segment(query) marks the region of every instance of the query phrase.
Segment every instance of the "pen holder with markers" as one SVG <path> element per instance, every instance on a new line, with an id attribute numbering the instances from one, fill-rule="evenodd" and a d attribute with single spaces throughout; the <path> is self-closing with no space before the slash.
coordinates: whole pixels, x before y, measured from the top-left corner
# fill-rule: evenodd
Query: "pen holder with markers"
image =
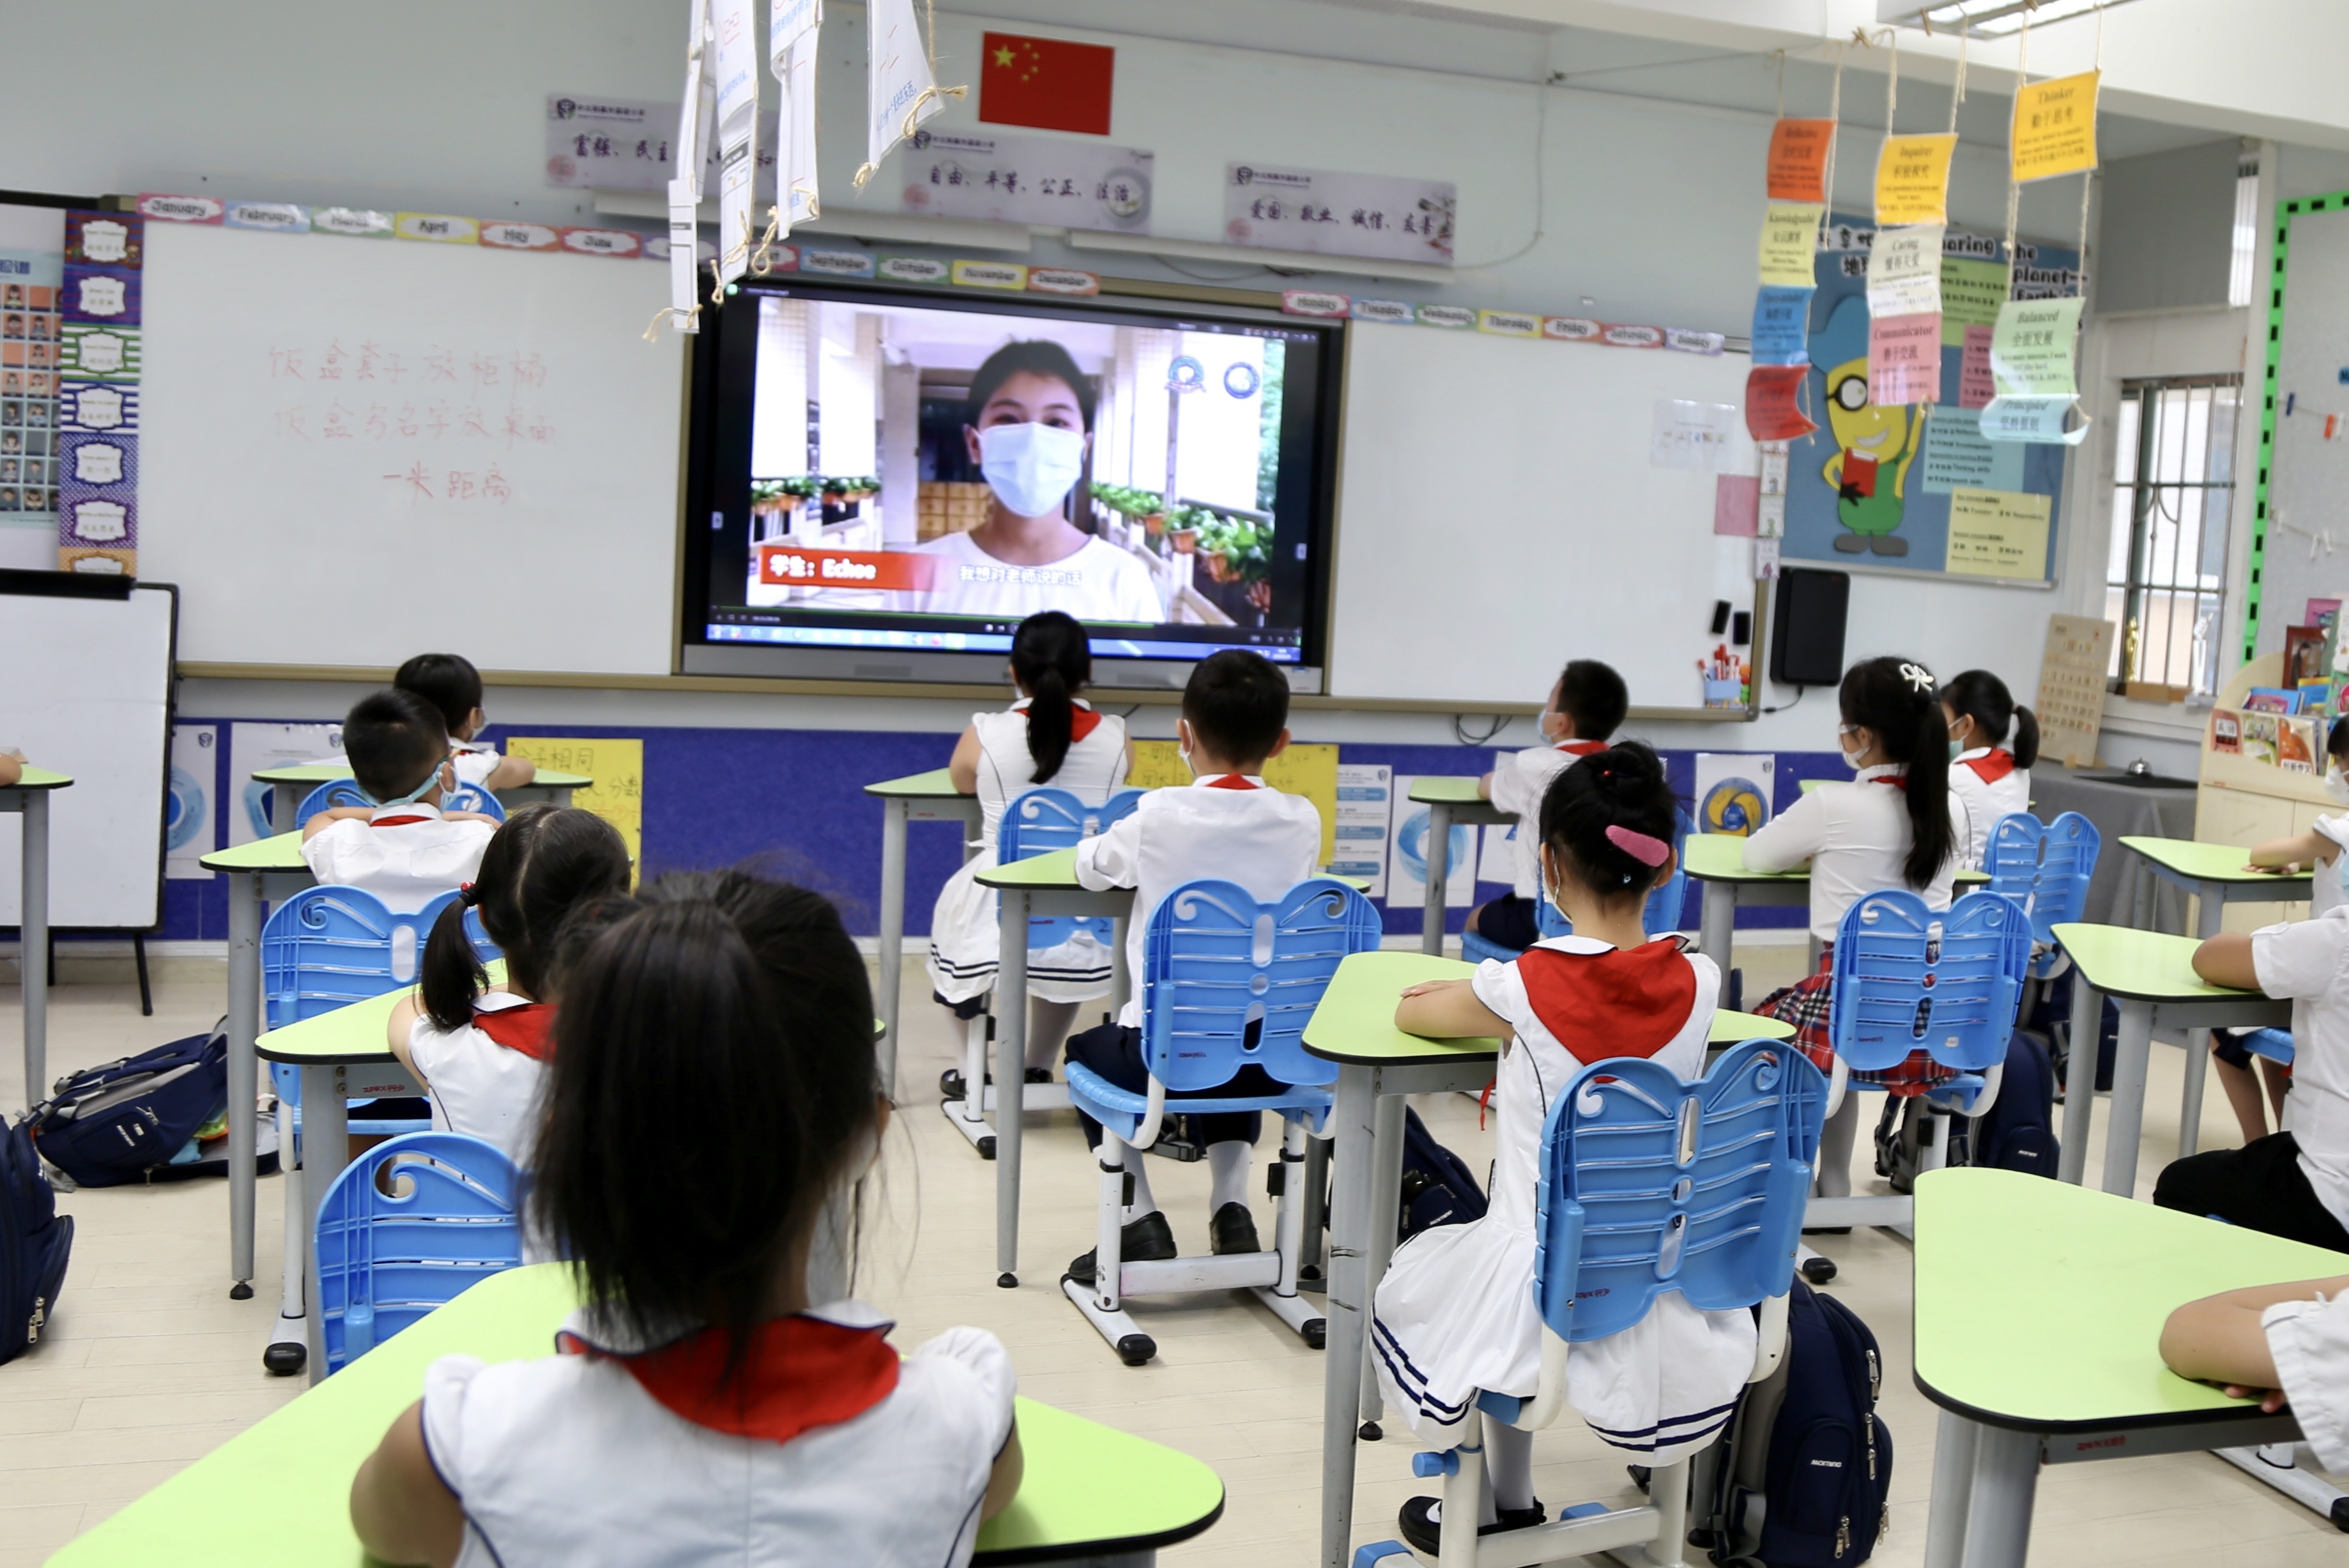
<path id="1" fill-rule="evenodd" d="M 1745 703 L 1744 682 L 1737 679 L 1717 679 L 1706 677 L 1702 679 L 1703 705 L 1707 707 L 1733 708 L 1744 707 Z"/>

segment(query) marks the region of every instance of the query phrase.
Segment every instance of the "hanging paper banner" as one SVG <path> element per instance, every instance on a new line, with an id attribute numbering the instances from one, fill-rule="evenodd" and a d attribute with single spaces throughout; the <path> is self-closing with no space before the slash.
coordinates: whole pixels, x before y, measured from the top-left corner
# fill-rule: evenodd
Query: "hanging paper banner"
<path id="1" fill-rule="evenodd" d="M 2077 397 L 2075 357 L 2078 328 L 2084 300 L 2076 298 L 2012 301 L 2002 306 L 1992 334 L 1989 358 L 1996 395 L 1982 412 L 1982 431 L 1986 439 L 2075 446 L 2086 438 L 2088 421 L 2068 430 L 2064 428 Z"/>
<path id="2" fill-rule="evenodd" d="M 1775 201 L 1825 202 L 1825 171 L 1837 125 L 1834 119 L 1781 119 L 1774 126 L 1767 159 L 1768 195 Z"/>
<path id="3" fill-rule="evenodd" d="M 820 214 L 816 129 L 816 98 L 819 31 L 812 28 L 800 37 L 789 53 L 787 160 L 781 171 L 789 223 L 799 224 L 812 220 Z"/>
<path id="4" fill-rule="evenodd" d="M 778 142 L 779 188 L 772 227 L 776 236 L 788 235 L 794 222 L 802 221 L 792 195 L 791 171 L 804 160 L 812 176 L 813 122 L 813 48 L 822 17 L 821 0 L 770 0 L 769 63 L 779 87 Z M 792 62 L 795 55 L 803 55 L 810 67 L 795 80 Z M 807 94 L 810 100 L 803 106 L 794 102 L 794 88 Z M 803 123 L 812 145 L 804 150 L 799 145 Z M 809 206 L 813 206 L 812 181 Z"/>
<path id="5" fill-rule="evenodd" d="M 1746 386 L 1745 416 L 1749 435 L 1757 441 L 1783 441 L 1797 438 L 1815 430 L 1817 427 L 1801 412 L 1798 399 L 1810 368 L 1806 364 L 1781 366 L 1756 366 L 1750 371 Z"/>
<path id="6" fill-rule="evenodd" d="M 771 69 L 780 81 L 788 76 L 788 53 L 802 36 L 814 30 L 820 26 L 823 15 L 821 0 L 770 0 L 769 47 Z"/>
<path id="7" fill-rule="evenodd" d="M 946 95 L 937 87 L 928 53 L 915 16 L 912 0 L 870 0 L 867 14 L 868 39 L 868 145 L 865 163 L 855 174 L 854 183 L 861 190 L 893 148 L 943 108 L 942 96 L 960 96 L 965 88 L 948 89 Z"/>
<path id="8" fill-rule="evenodd" d="M 1940 284 L 1945 225 L 1930 223 L 1878 231 L 1868 255 L 1866 293 L 1868 309 L 1873 316 L 1887 317 L 1931 314 L 1938 316 L 1942 309 Z"/>
<path id="9" fill-rule="evenodd" d="M 1960 370 L 1960 407 L 1978 410 L 1985 407 L 1996 395 L 1990 360 L 1992 328 L 1989 325 L 1968 324 L 1963 328 Z"/>
<path id="10" fill-rule="evenodd" d="M 708 0 L 694 0 L 689 10 L 686 75 L 676 141 L 677 155 L 667 188 L 669 222 L 668 245 L 671 323 L 682 333 L 698 333 L 698 283 L 696 252 L 705 140 L 714 118 L 715 90 L 704 64 L 710 24 Z"/>
<path id="11" fill-rule="evenodd" d="M 2011 140 L 2011 176 L 2017 184 L 2090 170 L 2098 167 L 2095 129 L 2100 72 L 2093 71 L 2024 86 L 2015 94 Z"/>
<path id="12" fill-rule="evenodd" d="M 754 236 L 751 215 L 752 189 L 757 167 L 756 144 L 760 88 L 752 0 L 713 0 L 717 135 L 719 151 L 719 281 L 731 282 L 745 273 Z"/>
<path id="13" fill-rule="evenodd" d="M 1868 357 L 1868 402 L 1879 407 L 1934 402 L 1939 397 L 1940 330 L 1938 312 L 1895 316 L 1876 316 L 1870 318 Z"/>
<path id="14" fill-rule="evenodd" d="M 1758 366 L 1802 366 L 1809 363 L 1806 340 L 1810 303 L 1816 289 L 1809 287 L 1764 286 L 1758 292 L 1750 335 L 1752 362 Z"/>
<path id="15" fill-rule="evenodd" d="M 1765 213 L 1759 249 L 1759 279 L 1764 285 L 1805 288 L 1813 285 L 1818 227 L 1825 207 L 1819 202 L 1773 201 Z"/>
<path id="16" fill-rule="evenodd" d="M 1939 273 L 1945 347 L 1961 346 L 1968 328 L 1978 325 L 1984 329 L 1984 340 L 2010 291 L 2009 268 L 2002 262 L 1948 254 L 1946 238 Z"/>
<path id="17" fill-rule="evenodd" d="M 1982 431 L 1986 440 L 2075 446 L 2085 439 L 2089 428 L 2087 421 L 2070 430 L 2064 428 L 2077 399 L 2075 394 L 2001 396 L 1992 399 L 1982 411 Z"/>
<path id="18" fill-rule="evenodd" d="M 1957 139 L 1954 134 L 1936 134 L 1887 137 L 1880 150 L 1875 193 L 1875 218 L 1879 226 L 1942 223 L 1947 222 L 1947 191 L 1951 164 Z"/>

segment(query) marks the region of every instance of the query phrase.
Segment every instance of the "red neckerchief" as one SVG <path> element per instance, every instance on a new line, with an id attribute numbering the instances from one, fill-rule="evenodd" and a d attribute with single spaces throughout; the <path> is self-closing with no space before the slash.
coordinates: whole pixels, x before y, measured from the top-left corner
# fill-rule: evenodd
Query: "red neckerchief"
<path id="1" fill-rule="evenodd" d="M 1228 774 L 1206 782 L 1206 788 L 1241 790 L 1253 790 L 1263 787 L 1249 780 L 1245 775 Z"/>
<path id="2" fill-rule="evenodd" d="M 1882 775 L 1869 781 L 1874 783 L 1890 786 L 1905 791 L 1908 780 L 1905 773 L 1896 775 Z"/>
<path id="3" fill-rule="evenodd" d="M 1597 754 L 1607 749 L 1607 743 L 1599 741 L 1570 740 L 1557 745 L 1554 749 L 1577 756 L 1586 756 Z"/>
<path id="4" fill-rule="evenodd" d="M 427 815 L 414 814 L 373 820 L 369 825 L 376 828 L 385 828 L 431 821 L 438 819 Z"/>
<path id="5" fill-rule="evenodd" d="M 1652 1057 L 1682 1032 L 1696 999 L 1696 975 L 1676 939 L 1659 939 L 1632 949 L 1585 954 L 1537 946 L 1516 960 L 1536 1016 L 1567 1052 L 1587 1065 L 1614 1057 Z"/>
<path id="6" fill-rule="evenodd" d="M 719 1383 L 728 1357 L 727 1332 L 712 1326 L 651 1351 L 630 1355 L 605 1352 L 567 1332 L 557 1336 L 557 1352 L 617 1360 L 664 1408 L 698 1426 L 736 1436 L 786 1442 L 808 1430 L 853 1419 L 885 1400 L 898 1384 L 900 1358 L 885 1336 L 893 1324 L 851 1328 L 802 1314 L 760 1324 L 730 1386 Z"/>
<path id="7" fill-rule="evenodd" d="M 1994 783 L 2013 772 L 2016 767 L 2016 760 L 2013 754 L 2002 748 L 1993 748 L 1982 757 L 1965 760 L 1964 765 L 1974 771 L 1985 784 Z"/>
<path id="8" fill-rule="evenodd" d="M 544 1063 L 554 1050 L 552 1031 L 555 1009 L 554 1004 L 528 1003 L 523 1006 L 475 1012 L 474 1027 L 502 1047 Z"/>
<path id="9" fill-rule="evenodd" d="M 1071 736 L 1072 743 L 1082 740 L 1097 727 L 1102 719 L 1102 715 L 1096 710 L 1072 706 L 1071 715 Z"/>

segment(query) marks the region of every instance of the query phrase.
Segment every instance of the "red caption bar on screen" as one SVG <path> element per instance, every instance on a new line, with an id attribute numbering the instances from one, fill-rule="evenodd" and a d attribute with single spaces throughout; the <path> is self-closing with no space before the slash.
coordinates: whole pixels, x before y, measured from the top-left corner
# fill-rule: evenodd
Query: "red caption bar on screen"
<path id="1" fill-rule="evenodd" d="M 908 591 L 926 591 L 932 586 L 937 563 L 934 558 L 911 552 L 831 550 L 772 543 L 759 545 L 760 581 L 764 584 Z"/>

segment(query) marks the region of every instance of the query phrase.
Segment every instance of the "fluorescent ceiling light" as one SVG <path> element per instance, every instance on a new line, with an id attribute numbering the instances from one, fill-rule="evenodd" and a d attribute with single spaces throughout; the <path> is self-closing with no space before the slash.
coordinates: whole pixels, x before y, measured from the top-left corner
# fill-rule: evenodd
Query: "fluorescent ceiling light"
<path id="1" fill-rule="evenodd" d="M 1919 6 L 1914 0 L 1879 0 L 1878 21 L 1896 25 L 1924 27 L 1934 32 L 1964 32 L 1974 37 L 2004 37 L 2019 33 L 2027 15 L 2033 26 L 2044 26 L 2092 14 L 2099 8 L 2100 0 L 2039 0 L 2033 5 L 2031 0 L 1951 0 L 1947 3 Z M 2104 9 L 2128 2 L 2125 0 L 2101 0 Z"/>

